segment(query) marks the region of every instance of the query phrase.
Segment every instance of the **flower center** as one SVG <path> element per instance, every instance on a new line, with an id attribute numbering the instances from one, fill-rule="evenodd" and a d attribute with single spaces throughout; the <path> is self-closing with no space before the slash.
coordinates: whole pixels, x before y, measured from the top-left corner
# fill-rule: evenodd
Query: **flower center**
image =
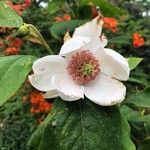
<path id="1" fill-rule="evenodd" d="M 90 81 L 94 80 L 100 71 L 99 64 L 99 62 L 92 53 L 88 50 L 82 50 L 82 51 L 75 53 L 71 58 L 68 65 L 67 70 L 69 74 L 76 83 L 83 85 L 89 82 Z"/>

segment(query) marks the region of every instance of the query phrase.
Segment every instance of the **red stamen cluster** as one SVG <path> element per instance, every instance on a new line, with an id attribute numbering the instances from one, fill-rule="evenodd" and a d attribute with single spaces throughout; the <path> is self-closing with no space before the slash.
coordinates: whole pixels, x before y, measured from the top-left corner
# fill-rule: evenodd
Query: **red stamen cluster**
<path id="1" fill-rule="evenodd" d="M 71 16 L 67 14 L 66 14 L 62 17 L 56 17 L 54 18 L 55 22 L 62 22 L 71 20 Z"/>
<path id="2" fill-rule="evenodd" d="M 67 69 L 68 72 L 74 81 L 79 84 L 83 85 L 89 82 L 90 81 L 94 80 L 100 71 L 99 64 L 99 62 L 93 55 L 89 50 L 83 50 L 74 54 L 69 62 Z M 86 65 L 90 65 L 92 68 L 92 70 L 90 74 L 85 74 L 82 69 Z"/>
<path id="3" fill-rule="evenodd" d="M 30 101 L 32 105 L 31 110 L 30 108 L 31 113 L 48 113 L 52 107 L 52 104 L 45 101 L 44 96 L 43 98 L 43 93 L 36 92 L 32 92 L 30 95 Z"/>
<path id="4" fill-rule="evenodd" d="M 142 36 L 138 33 L 134 33 L 133 36 L 133 45 L 136 49 L 137 48 L 144 45 L 145 42 L 143 37 L 140 37 Z"/>
<path id="5" fill-rule="evenodd" d="M 118 21 L 114 18 L 104 17 L 103 19 L 104 23 L 104 27 L 110 29 L 112 32 L 116 32 L 117 31 Z"/>
<path id="6" fill-rule="evenodd" d="M 8 5 L 14 10 L 19 14 L 17 15 L 22 15 L 23 11 L 28 8 L 31 4 L 31 0 L 24 0 L 24 3 L 17 3 L 15 4 L 10 1 L 7 2 L 7 6 Z"/>

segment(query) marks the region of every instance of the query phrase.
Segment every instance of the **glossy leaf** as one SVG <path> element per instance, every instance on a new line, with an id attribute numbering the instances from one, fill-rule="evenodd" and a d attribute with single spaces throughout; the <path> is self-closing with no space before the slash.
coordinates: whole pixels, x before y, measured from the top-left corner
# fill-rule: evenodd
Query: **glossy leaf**
<path id="1" fill-rule="evenodd" d="M 140 144 L 137 150 L 149 150 L 150 148 L 150 138 L 149 141 L 144 142 Z"/>
<path id="2" fill-rule="evenodd" d="M 125 150 L 135 150 L 134 144 L 131 142 L 129 132 L 129 127 L 127 122 L 121 115 L 117 107 L 118 106 L 108 107 L 102 107 L 93 103 L 88 100 L 82 100 L 74 102 L 67 102 L 57 99 L 55 102 L 53 110 L 46 120 L 46 123 L 41 124 L 39 128 L 32 137 L 30 141 L 28 146 L 32 147 L 32 149 L 41 150 L 45 150 L 50 148 L 60 150 L 76 150 L 80 149 L 89 150 L 94 150 L 98 149 L 103 150 L 110 150 L 108 149 L 114 150 L 118 149 Z"/>
<path id="3" fill-rule="evenodd" d="M 127 120 L 131 122 L 147 122 L 147 118 L 148 120 L 150 117 L 150 115 L 142 115 L 136 110 L 134 110 L 129 107 L 125 105 L 123 105 L 120 110 L 121 110 L 122 115 L 125 117 L 126 117 Z"/>
<path id="4" fill-rule="evenodd" d="M 141 62 L 143 58 L 131 57 L 132 58 L 128 58 L 128 61 L 130 69 L 131 70 L 135 69 L 137 65 Z"/>
<path id="5" fill-rule="evenodd" d="M 17 28 L 21 26 L 23 23 L 23 21 L 21 17 L 17 15 L 17 13 L 13 10 L 5 3 L 1 1 L 0 4 L 0 26 L 5 27 L 17 27 Z"/>
<path id="6" fill-rule="evenodd" d="M 131 77 L 128 79 L 128 83 L 129 82 L 140 84 L 146 86 L 149 84 L 144 80 L 143 80 L 136 78 Z"/>
<path id="7" fill-rule="evenodd" d="M 89 0 L 81 0 L 79 1 L 81 5 L 85 5 L 91 3 L 96 4 L 94 5 L 99 6 L 101 11 L 104 16 L 111 16 L 109 17 L 114 16 L 112 17 L 117 16 L 123 15 L 123 12 L 117 7 L 110 2 L 106 0 L 91 0 L 93 1 Z"/>
<path id="8" fill-rule="evenodd" d="M 121 44 L 130 45 L 131 43 L 130 42 L 130 38 L 126 36 L 118 36 L 114 37 L 110 39 L 109 38 L 109 43 L 117 44 Z"/>
<path id="9" fill-rule="evenodd" d="M 27 56 L 20 55 L 16 56 L 12 56 L 0 57 L 0 106 L 6 102 L 11 96 L 15 94 L 15 93 L 19 88 L 25 80 L 32 67 L 32 64 L 35 59 L 35 57 L 31 56 Z"/>
<path id="10" fill-rule="evenodd" d="M 65 2 L 65 0 L 51 0 L 48 5 L 48 9 L 51 14 L 52 14 L 58 11 L 59 9 L 60 11 L 60 7 L 63 5 L 61 4 Z"/>
<path id="11" fill-rule="evenodd" d="M 59 23 L 55 23 L 50 29 L 52 36 L 57 39 L 61 39 L 65 34 L 67 31 L 72 32 L 73 32 L 75 28 L 85 23 L 87 21 L 83 20 L 70 20 L 72 21 L 67 21 Z"/>
<path id="12" fill-rule="evenodd" d="M 124 103 L 133 104 L 140 107 L 150 107 L 150 86 L 146 88 L 144 88 L 146 89 L 142 91 L 129 94 L 124 102 Z"/>

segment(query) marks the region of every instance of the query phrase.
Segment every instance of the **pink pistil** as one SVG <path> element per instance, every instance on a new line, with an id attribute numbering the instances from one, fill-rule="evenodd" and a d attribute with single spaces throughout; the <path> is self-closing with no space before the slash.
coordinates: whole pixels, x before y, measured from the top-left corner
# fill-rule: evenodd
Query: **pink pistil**
<path id="1" fill-rule="evenodd" d="M 75 82 L 81 85 L 84 85 L 93 80 L 94 80 L 100 71 L 99 64 L 99 62 L 92 53 L 88 50 L 82 50 L 82 51 L 75 53 L 71 58 L 68 65 L 67 70 L 69 74 Z"/>

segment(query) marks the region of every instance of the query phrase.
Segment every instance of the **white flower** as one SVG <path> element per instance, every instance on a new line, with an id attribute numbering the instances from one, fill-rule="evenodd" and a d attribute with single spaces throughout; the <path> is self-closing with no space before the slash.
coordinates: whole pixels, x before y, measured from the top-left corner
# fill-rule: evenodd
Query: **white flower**
<path id="1" fill-rule="evenodd" d="M 121 102 L 124 100 L 126 92 L 126 88 L 119 80 L 126 81 L 129 77 L 129 66 L 127 60 L 122 56 L 118 53 L 113 50 L 107 48 L 103 48 L 107 45 L 107 39 L 103 36 L 101 36 L 102 24 L 103 23 L 99 17 L 97 17 L 90 22 L 89 22 L 77 28 L 74 33 L 72 38 L 65 42 L 61 48 L 59 55 L 52 55 L 44 57 L 39 59 L 33 64 L 33 68 L 34 74 L 28 77 L 31 83 L 38 90 L 46 92 L 45 97 L 48 98 L 52 98 L 60 96 L 63 100 L 70 101 L 74 101 L 86 97 L 93 102 L 103 106 L 110 106 Z"/>

